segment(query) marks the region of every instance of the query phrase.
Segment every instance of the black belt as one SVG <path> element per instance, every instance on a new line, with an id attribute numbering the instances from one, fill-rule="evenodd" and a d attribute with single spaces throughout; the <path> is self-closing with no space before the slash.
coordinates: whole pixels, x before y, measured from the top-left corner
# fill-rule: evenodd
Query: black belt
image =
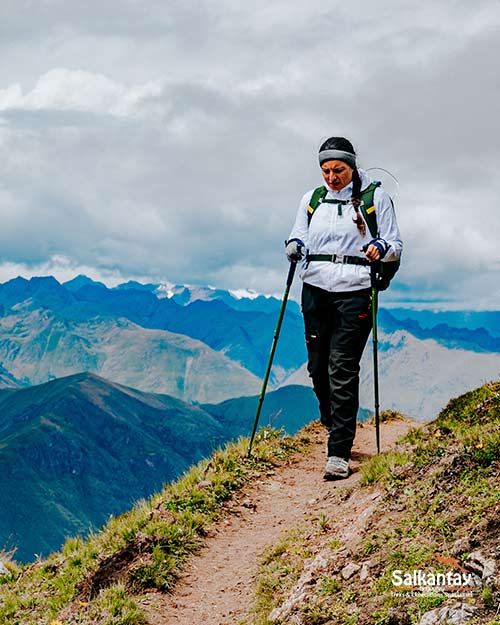
<path id="1" fill-rule="evenodd" d="M 311 254 L 306 256 L 306 261 L 326 261 L 335 263 L 367 266 L 371 263 L 367 259 L 362 257 L 337 254 Z"/>

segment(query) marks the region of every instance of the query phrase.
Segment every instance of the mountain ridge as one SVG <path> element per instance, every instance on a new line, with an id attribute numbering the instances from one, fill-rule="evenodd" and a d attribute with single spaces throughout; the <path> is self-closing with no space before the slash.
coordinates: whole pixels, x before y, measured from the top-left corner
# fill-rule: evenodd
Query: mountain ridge
<path id="1" fill-rule="evenodd" d="M 0 389 L 0 491 L 1 495 L 0 542 L 11 541 L 11 546 L 18 547 L 18 555 L 23 561 L 33 559 L 35 553 L 44 554 L 59 547 L 69 534 L 82 534 L 101 526 L 111 514 L 123 512 L 139 499 L 148 496 L 228 440 L 250 434 L 258 397 L 242 398 L 236 401 L 238 419 L 232 419 L 231 399 L 220 405 L 192 405 L 165 394 L 148 393 L 113 382 L 91 373 L 78 373 L 73 375 L 23 389 Z M 312 391 L 303 387 L 291 387 L 279 392 L 276 399 L 271 392 L 262 414 L 261 425 L 272 420 L 277 427 L 285 427 L 292 433 L 313 418 L 316 403 Z M 281 405 L 280 414 L 273 415 L 276 404 Z"/>
<path id="2" fill-rule="evenodd" d="M 61 284 L 53 276 L 34 277 L 29 280 L 19 277 L 0 285 L 0 304 L 8 308 L 30 298 L 35 304 L 61 311 L 61 306 L 70 318 L 87 317 L 105 313 L 115 315 L 125 316 L 134 322 L 158 329 L 167 329 L 175 332 L 181 310 L 196 304 L 194 311 L 209 311 L 211 305 L 219 306 L 221 302 L 237 313 L 234 319 L 239 319 L 238 313 L 249 313 L 276 314 L 282 302 L 273 297 L 235 297 L 228 291 L 203 287 L 183 287 L 189 295 L 189 299 L 181 298 L 181 305 L 172 297 L 158 297 L 158 284 L 142 284 L 136 281 L 121 284 L 112 289 L 83 275 Z M 447 346 L 465 348 L 478 351 L 500 352 L 500 312 L 455 311 L 435 312 L 401 309 L 385 309 L 381 306 L 379 314 L 379 323 L 387 332 L 397 329 L 404 329 L 420 339 L 434 338 Z M 300 316 L 300 311 L 295 302 L 289 301 L 290 317 Z M 483 320 L 498 333 L 493 334 L 475 319 Z M 456 320 L 470 321 L 472 327 L 459 327 Z M 170 322 L 165 321 L 173 311 L 174 317 Z M 445 319 L 453 320 L 453 325 L 446 324 Z M 431 318 L 435 318 L 440 322 L 431 324 Z M 424 325 L 420 324 L 419 319 L 424 320 Z M 174 324 L 168 328 L 165 323 Z"/>
<path id="3" fill-rule="evenodd" d="M 37 308 L 33 310 L 19 310 L 10 315 L 0 318 L 0 361 L 7 372 L 25 384 L 36 384 L 82 371 L 91 371 L 123 384 L 140 388 L 145 391 L 166 392 L 188 401 L 220 401 L 232 397 L 236 388 L 246 394 L 257 392 L 261 382 L 256 376 L 223 354 L 212 349 L 206 344 L 190 337 L 162 330 L 144 328 L 124 318 L 94 317 L 85 322 L 70 321 L 52 311 Z"/>
<path id="4" fill-rule="evenodd" d="M 271 312 L 236 310 L 220 300 L 209 302 L 198 300 L 186 306 L 182 306 L 167 298 L 159 298 L 147 289 L 128 288 L 122 289 L 108 289 L 80 278 L 81 288 L 69 291 L 52 277 L 27 280 L 19 278 L 0 285 L 0 304 L 3 308 L 3 317 L 18 310 L 49 309 L 69 322 L 84 323 L 97 316 L 124 317 L 146 329 L 167 331 L 188 336 L 206 343 L 210 347 L 225 354 L 255 375 L 262 377 L 276 321 L 275 315 Z M 271 383 L 279 381 L 288 372 L 299 367 L 305 359 L 305 347 L 303 339 L 303 326 L 301 318 L 289 310 L 285 315 L 282 337 L 275 356 L 276 367 L 271 376 Z"/>
<path id="5" fill-rule="evenodd" d="M 2 418 L 0 425 L 0 482 L 3 502 L 0 531 L 4 541 L 10 536 L 22 559 L 32 559 L 34 553 L 46 553 L 63 542 L 67 535 L 85 533 L 102 525 L 110 515 L 120 513 L 142 497 L 159 489 L 166 480 L 172 479 L 224 441 L 224 430 L 211 415 L 199 408 L 167 396 L 152 395 L 107 382 L 95 374 L 81 373 L 44 384 L 15 391 L 0 391 L 0 411 Z"/>

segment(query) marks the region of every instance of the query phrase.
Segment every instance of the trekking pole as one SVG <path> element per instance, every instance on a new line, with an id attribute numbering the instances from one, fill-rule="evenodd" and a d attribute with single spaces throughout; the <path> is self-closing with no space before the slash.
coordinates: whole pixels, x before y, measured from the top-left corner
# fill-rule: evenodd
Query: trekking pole
<path id="1" fill-rule="evenodd" d="M 281 306 L 275 331 L 271 350 L 268 361 L 267 367 L 262 386 L 262 388 L 256 413 L 248 450 L 248 457 L 250 457 L 253 443 L 256 432 L 264 398 L 271 369 L 274 356 L 276 349 L 287 302 L 289 293 L 293 280 L 297 263 L 296 261 L 291 261 L 287 279 L 286 286 Z"/>
<path id="2" fill-rule="evenodd" d="M 377 283 L 377 267 L 378 263 L 372 262 L 370 266 L 372 301 L 372 331 L 373 353 L 374 396 L 375 410 L 376 441 L 377 451 L 378 455 L 380 452 L 380 428 L 379 405 L 378 369 L 378 348 L 377 325 L 378 292 Z"/>

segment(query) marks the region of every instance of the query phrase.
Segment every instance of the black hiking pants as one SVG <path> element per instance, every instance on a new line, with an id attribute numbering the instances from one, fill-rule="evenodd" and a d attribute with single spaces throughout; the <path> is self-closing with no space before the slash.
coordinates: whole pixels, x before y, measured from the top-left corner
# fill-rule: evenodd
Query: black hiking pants
<path id="1" fill-rule="evenodd" d="M 356 430 L 356 421 L 359 404 L 359 363 L 372 326 L 371 303 L 371 289 L 335 293 L 304 283 L 302 293 L 302 306 L 308 355 L 308 369 L 319 404 L 321 423 L 329 429 L 328 448 L 328 456 L 337 456 L 349 460 Z"/>

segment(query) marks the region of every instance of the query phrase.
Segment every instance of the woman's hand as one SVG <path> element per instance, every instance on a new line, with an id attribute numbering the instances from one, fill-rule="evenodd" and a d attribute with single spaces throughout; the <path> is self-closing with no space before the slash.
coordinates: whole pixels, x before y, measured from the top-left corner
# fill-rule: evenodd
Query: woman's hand
<path id="1" fill-rule="evenodd" d="M 374 262 L 379 260 L 383 258 L 387 252 L 388 246 L 385 240 L 378 238 L 371 241 L 371 242 L 362 247 L 362 251 L 364 251 L 367 258 L 370 262 Z"/>
<path id="2" fill-rule="evenodd" d="M 365 251 L 365 254 L 367 258 L 370 262 L 374 262 L 380 260 L 380 253 L 376 246 L 370 243 Z"/>

